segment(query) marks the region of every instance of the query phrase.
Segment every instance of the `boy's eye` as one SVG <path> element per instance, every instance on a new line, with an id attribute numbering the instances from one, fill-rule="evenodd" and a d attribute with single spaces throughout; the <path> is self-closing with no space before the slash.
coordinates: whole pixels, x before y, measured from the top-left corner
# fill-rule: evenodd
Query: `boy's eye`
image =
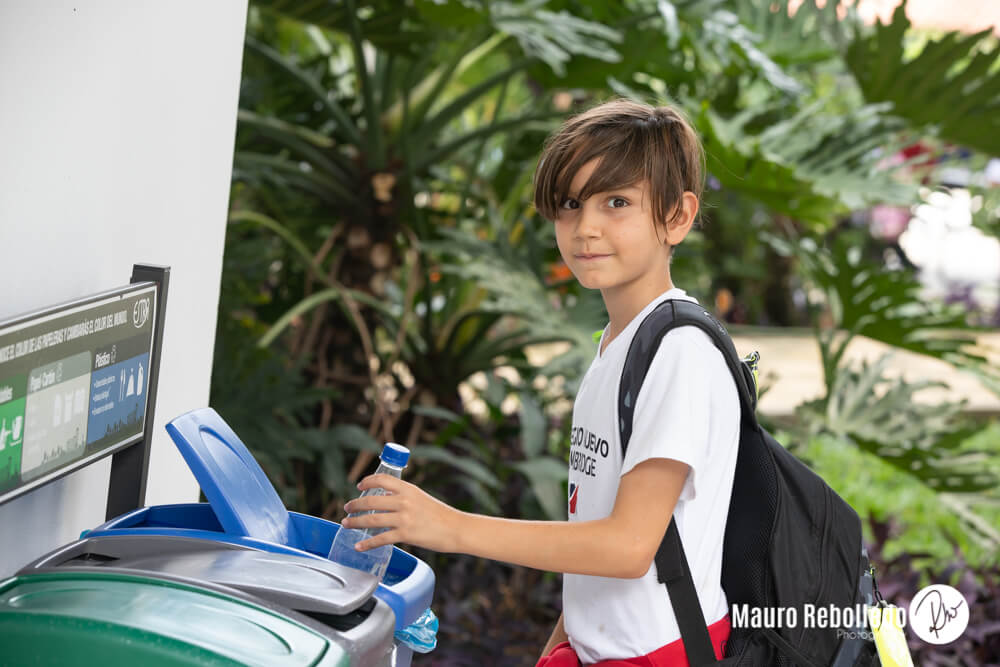
<path id="1" fill-rule="evenodd" d="M 576 199 L 568 198 L 561 203 L 560 208 L 568 210 L 574 210 L 579 208 L 579 203 Z"/>
<path id="2" fill-rule="evenodd" d="M 629 205 L 629 201 L 621 197 L 616 196 L 608 199 L 607 203 L 610 208 L 622 208 Z"/>

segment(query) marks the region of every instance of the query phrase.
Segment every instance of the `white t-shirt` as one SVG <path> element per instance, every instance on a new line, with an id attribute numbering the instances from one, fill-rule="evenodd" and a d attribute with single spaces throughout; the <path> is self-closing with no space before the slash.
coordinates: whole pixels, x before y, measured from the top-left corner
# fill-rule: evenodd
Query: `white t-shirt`
<path id="1" fill-rule="evenodd" d="M 600 349 L 583 379 L 574 404 L 569 473 L 569 520 L 573 522 L 603 519 L 612 513 L 621 477 L 645 460 L 660 457 L 682 461 L 691 467 L 674 514 L 706 622 L 713 624 L 728 613 L 728 604 L 721 586 L 722 548 L 738 449 L 740 409 L 736 386 L 722 355 L 705 333 L 692 326 L 673 329 L 663 338 L 637 398 L 631 437 L 624 462 L 617 425 L 618 388 L 628 348 L 641 322 L 664 298 L 695 300 L 677 287 L 659 296 L 638 314 L 601 354 Z M 665 586 L 657 581 L 654 563 L 642 578 L 626 579 L 567 574 L 563 578 L 563 611 L 565 628 L 574 649 L 583 663 L 643 656 L 681 637 Z"/>

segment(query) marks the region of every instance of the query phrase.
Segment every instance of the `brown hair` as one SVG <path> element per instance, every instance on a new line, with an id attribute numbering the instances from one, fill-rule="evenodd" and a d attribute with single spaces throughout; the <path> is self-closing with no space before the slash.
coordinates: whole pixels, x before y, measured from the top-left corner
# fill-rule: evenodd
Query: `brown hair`
<path id="1" fill-rule="evenodd" d="M 555 220 L 568 194 L 573 177 L 580 168 L 594 158 L 601 158 L 601 167 L 595 171 L 576 198 L 583 200 L 596 193 L 634 185 L 644 181 L 649 183 L 653 220 L 664 223 L 680 211 L 677 205 L 685 191 L 690 191 L 700 199 L 703 187 L 704 155 L 701 143 L 691 125 L 679 111 L 669 106 L 653 106 L 623 99 L 603 103 L 570 118 L 547 140 L 535 172 L 534 206 L 548 220 Z"/>

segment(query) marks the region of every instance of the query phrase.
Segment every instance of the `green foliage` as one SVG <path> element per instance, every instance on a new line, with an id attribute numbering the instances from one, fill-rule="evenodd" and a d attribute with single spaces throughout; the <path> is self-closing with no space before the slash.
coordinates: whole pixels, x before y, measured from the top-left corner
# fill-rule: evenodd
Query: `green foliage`
<path id="1" fill-rule="evenodd" d="M 849 339 L 862 335 L 969 369 L 1000 388 L 1000 376 L 971 345 L 974 336 L 958 311 L 923 299 L 911 271 L 886 272 L 870 257 L 868 240 L 838 233 L 845 215 L 876 203 L 916 204 L 917 193 L 884 158 L 924 133 L 997 154 L 995 40 L 951 34 L 927 43 L 910 59 L 912 32 L 900 11 L 889 26 L 865 27 L 851 11 L 840 21 L 835 4 L 807 0 L 789 17 L 787 0 L 631 0 L 627 2 L 372 0 L 333 3 L 254 0 L 246 43 L 212 403 L 247 439 L 290 507 L 334 518 L 382 442 L 390 437 L 413 445 L 412 481 L 467 510 L 564 519 L 568 418 L 554 406 L 572 395 L 595 350 L 590 334 L 607 320 L 599 294 L 554 276 L 560 262 L 550 226 L 531 207 L 531 174 L 543 139 L 569 111 L 616 93 L 656 102 L 672 100 L 690 115 L 706 146 L 709 184 L 703 209 L 706 224 L 675 251 L 674 279 L 707 302 L 723 287 L 747 307 L 744 320 L 795 324 L 828 310 L 832 325 L 818 328 L 828 394 L 800 412 L 819 443 L 836 443 L 837 460 L 818 458 L 820 468 L 875 460 L 869 486 L 846 494 L 861 512 L 906 517 L 904 546 L 946 556 L 943 539 L 977 550 L 991 543 L 988 480 L 996 479 L 996 453 L 957 418 L 958 406 L 921 407 L 912 398 L 924 384 L 887 379 L 881 362 L 858 368 L 841 364 Z M 568 350 L 540 366 L 528 362 L 532 345 L 561 342 Z M 816 287 L 826 296 L 806 313 L 795 309 L 791 293 Z M 976 224 L 995 233 L 997 204 L 989 191 Z M 911 505 L 876 502 L 878 488 L 896 489 Z"/>
<path id="2" fill-rule="evenodd" d="M 564 11 L 554 12 L 545 9 L 546 0 L 526 0 L 522 2 L 490 2 L 490 14 L 494 25 L 501 33 L 510 35 L 516 39 L 525 53 L 532 53 L 550 67 L 557 76 L 565 76 L 565 64 L 572 56 L 582 56 L 606 62 L 619 62 L 621 57 L 613 45 L 622 42 L 621 32 L 602 24 L 586 20 Z"/>
<path id="3" fill-rule="evenodd" d="M 939 493 L 907 475 L 901 475 L 898 468 L 869 452 L 855 446 L 850 441 L 831 435 L 820 435 L 809 439 L 796 452 L 819 474 L 863 517 L 871 516 L 880 521 L 893 520 L 895 529 L 889 541 L 882 546 L 884 558 L 890 559 L 902 554 L 913 555 L 915 567 L 951 561 L 957 549 L 971 565 L 996 567 L 996 526 L 1000 525 L 1000 504 L 994 492 L 984 500 L 960 494 Z M 996 451 L 1000 429 L 995 422 L 982 429 L 962 446 L 977 449 L 987 446 L 992 448 L 991 472 L 996 473 L 1000 452 Z M 874 540 L 865 521 L 866 540 Z M 783 433 L 782 440 L 795 438 Z"/>
<path id="4" fill-rule="evenodd" d="M 943 360 L 989 377 L 996 377 L 996 369 L 990 369 L 987 359 L 975 349 L 975 329 L 968 324 L 966 314 L 961 308 L 921 298 L 922 287 L 912 272 L 907 270 L 889 271 L 865 258 L 863 250 L 864 239 L 857 234 L 840 234 L 834 238 L 830 248 L 820 247 L 808 236 L 793 244 L 772 236 L 768 239 L 779 252 L 797 257 L 804 272 L 812 283 L 823 290 L 834 322 L 833 328 L 817 331 L 822 353 L 826 383 L 830 394 L 841 359 L 854 336 L 860 335 L 903 349 Z"/>
<path id="5" fill-rule="evenodd" d="M 861 362 L 860 367 L 847 365 L 838 369 L 830 393 L 822 400 L 801 405 L 798 412 L 804 420 L 818 425 L 820 430 L 838 436 L 879 457 L 905 474 L 913 477 L 935 490 L 953 493 L 973 493 L 992 489 L 1000 485 L 1000 479 L 984 468 L 994 451 L 957 451 L 978 429 L 960 418 L 963 403 L 942 403 L 929 405 L 918 402 L 917 394 L 923 390 L 947 385 L 925 381 L 911 383 L 899 378 L 888 378 L 885 371 L 892 355 L 884 355 L 874 363 Z"/>
<path id="6" fill-rule="evenodd" d="M 887 114 L 889 106 L 864 106 L 842 113 L 833 114 L 823 111 L 829 102 L 822 100 L 803 108 L 792 117 L 767 127 L 759 136 L 760 147 L 766 154 L 779 156 L 784 162 L 793 166 L 801 179 L 814 183 L 817 191 L 837 200 L 848 210 L 857 210 L 876 203 L 910 203 L 917 196 L 917 188 L 894 179 L 892 170 L 881 167 L 882 155 L 891 154 L 903 147 L 898 137 L 904 126 L 902 121 Z"/>
<path id="7" fill-rule="evenodd" d="M 437 408 L 416 408 L 419 413 L 445 424 L 431 444 L 414 446 L 412 453 L 416 463 L 440 462 L 459 474 L 450 477 L 471 501 L 470 509 L 497 514 L 502 512 L 497 498 L 513 477 L 522 476 L 529 485 L 522 497 L 521 515 L 527 518 L 544 518 L 564 521 L 567 471 L 564 456 L 552 457 L 546 442 L 551 422 L 545 412 L 545 400 L 535 396 L 522 384 L 517 384 L 496 373 L 483 374 L 486 386 L 476 393 L 486 412 L 478 418 L 468 413 L 461 415 Z M 504 413 L 503 404 L 511 397 L 519 398 L 520 419 L 513 419 Z M 443 479 L 431 473 L 425 487 L 430 492 L 444 493 Z"/>
<path id="8" fill-rule="evenodd" d="M 973 219 L 974 225 L 988 235 L 995 237 L 1000 237 L 1000 187 L 992 187 L 972 186 L 970 191 L 974 198 Z"/>
<path id="9" fill-rule="evenodd" d="M 497 246 L 467 234 L 442 230 L 447 240 L 426 245 L 431 252 L 440 252 L 444 255 L 441 272 L 460 278 L 464 283 L 481 286 L 483 298 L 477 307 L 496 316 L 509 315 L 517 317 L 521 328 L 505 335 L 510 338 L 521 336 L 521 345 L 563 341 L 571 344 L 566 356 L 552 360 L 552 366 L 576 376 L 583 374 L 595 351 L 591 337 L 593 330 L 603 325 L 604 317 L 603 305 L 594 291 L 576 300 L 573 306 L 552 307 L 558 299 L 537 274 L 538 267 L 531 267 L 498 250 Z"/>
<path id="10" fill-rule="evenodd" d="M 998 455 L 995 446 L 976 451 L 965 448 L 965 442 L 978 431 L 959 416 L 965 404 L 944 402 L 934 405 L 921 404 L 915 397 L 921 390 L 945 385 L 924 381 L 911 382 L 886 376 L 889 354 L 871 364 L 864 362 L 858 367 L 842 363 L 849 344 L 859 334 L 901 349 L 941 359 L 992 378 L 986 359 L 975 351 L 976 339 L 960 309 L 920 298 L 920 285 L 909 271 L 887 272 L 864 258 L 864 242 L 855 234 L 838 234 L 826 249 L 807 238 L 794 245 L 772 237 L 769 241 L 783 253 L 796 255 L 810 281 L 823 290 L 832 320 L 831 328 L 816 327 L 827 391 L 821 399 L 801 405 L 796 413 L 811 432 L 831 434 L 875 455 L 907 477 L 950 499 L 953 494 L 981 494 L 997 488 L 1000 477 L 989 467 Z M 984 529 L 984 517 L 962 505 L 961 522 L 996 547 L 1000 547 L 1000 532 Z"/>
<path id="11" fill-rule="evenodd" d="M 338 446 L 332 446 L 309 427 L 309 410 L 316 402 L 332 394 L 335 390 L 320 391 L 307 386 L 299 369 L 286 367 L 283 363 L 265 350 L 258 349 L 239 321 L 222 321 L 217 339 L 211 389 L 213 406 L 243 439 L 274 484 L 287 507 L 312 507 L 325 492 L 320 489 L 307 487 L 303 482 L 303 467 L 320 462 L 332 490 L 343 491 L 343 457 Z"/>
<path id="12" fill-rule="evenodd" d="M 790 94 L 802 93 L 803 87 L 798 81 L 787 74 L 765 52 L 758 48 L 759 37 L 740 21 L 738 16 L 729 11 L 720 9 L 713 12 L 708 16 L 702 25 L 708 48 L 712 48 L 723 69 L 740 68 L 749 68 L 757 73 L 769 84 L 778 91 Z"/>
<path id="13" fill-rule="evenodd" d="M 698 118 L 698 126 L 706 152 L 708 170 L 719 180 L 723 187 L 755 198 L 770 209 L 804 221 L 823 225 L 828 224 L 839 208 L 836 200 L 818 192 L 816 184 L 796 176 L 794 166 L 782 162 L 775 156 L 768 156 L 760 145 L 758 138 L 741 131 L 739 118 L 726 122 L 706 107 Z"/>
<path id="14" fill-rule="evenodd" d="M 886 107 L 863 107 L 836 115 L 823 113 L 824 101 L 819 101 L 778 122 L 772 122 L 761 132 L 755 132 L 753 126 L 774 113 L 770 108 L 752 108 L 723 120 L 706 106 L 696 120 L 706 148 L 709 170 L 726 188 L 742 192 L 761 201 L 771 210 L 826 228 L 838 214 L 876 203 L 897 203 L 914 201 L 916 188 L 894 180 L 891 171 L 880 167 L 879 152 L 899 147 L 896 137 L 903 126 L 900 120 L 885 115 Z"/>
<path id="15" fill-rule="evenodd" d="M 997 65 L 997 41 L 989 29 L 970 35 L 951 32 L 936 40 L 929 40 L 914 58 L 906 58 L 906 37 L 910 25 L 903 2 L 896 10 L 889 25 L 878 23 L 873 32 L 852 42 L 846 50 L 845 61 L 869 102 L 892 102 L 896 114 L 907 119 L 913 127 L 935 130 L 941 138 L 994 155 L 1000 154 L 1000 69 Z"/>
<path id="16" fill-rule="evenodd" d="M 789 16 L 789 1 L 785 0 L 777 2 L 750 0 L 737 4 L 737 11 L 743 23 L 759 36 L 761 50 L 768 54 L 780 65 L 807 68 L 825 64 L 838 57 L 838 51 L 846 46 L 862 28 L 854 6 L 825 3 L 821 7 L 813 0 L 798 3 L 795 13 Z M 841 11 L 846 12 L 844 17 L 837 15 Z"/>

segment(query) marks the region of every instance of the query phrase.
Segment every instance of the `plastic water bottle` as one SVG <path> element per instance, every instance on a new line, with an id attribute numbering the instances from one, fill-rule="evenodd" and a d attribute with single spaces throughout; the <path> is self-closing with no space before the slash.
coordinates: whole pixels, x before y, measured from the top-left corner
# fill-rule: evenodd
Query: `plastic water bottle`
<path id="1" fill-rule="evenodd" d="M 383 578 L 392 554 L 393 545 L 386 545 L 362 552 L 355 549 L 357 543 L 386 531 L 386 528 L 354 529 L 341 527 L 336 534 L 329 555 L 330 560 L 375 575 L 380 582 Z M 375 474 L 388 474 L 400 479 L 409 457 L 409 449 L 396 443 L 385 443 L 380 458 L 381 462 Z M 376 495 L 385 495 L 386 491 L 381 488 L 373 488 L 362 492 L 361 497 Z M 350 518 L 372 513 L 372 511 L 349 513 Z"/>

